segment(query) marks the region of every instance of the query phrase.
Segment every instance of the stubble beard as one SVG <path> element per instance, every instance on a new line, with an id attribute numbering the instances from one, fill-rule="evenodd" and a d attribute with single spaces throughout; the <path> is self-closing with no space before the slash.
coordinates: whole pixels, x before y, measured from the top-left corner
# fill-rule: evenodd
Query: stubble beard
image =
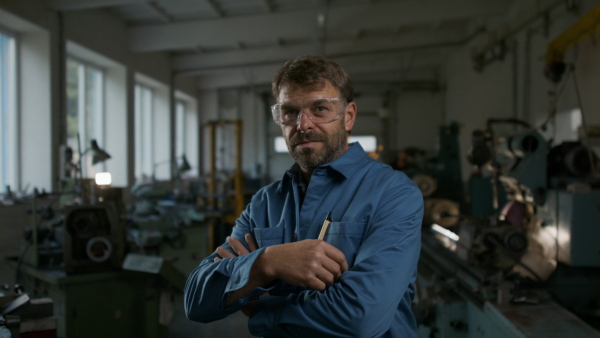
<path id="1" fill-rule="evenodd" d="M 318 134 L 313 131 L 305 134 L 297 132 L 292 138 L 286 142 L 290 153 L 292 157 L 301 168 L 313 168 L 331 162 L 340 157 L 347 142 L 347 134 L 343 127 L 343 120 L 341 126 L 334 133 L 329 136 L 322 134 Z M 323 143 L 323 148 L 319 151 L 312 148 L 299 148 L 294 146 L 305 140 L 319 141 Z"/>

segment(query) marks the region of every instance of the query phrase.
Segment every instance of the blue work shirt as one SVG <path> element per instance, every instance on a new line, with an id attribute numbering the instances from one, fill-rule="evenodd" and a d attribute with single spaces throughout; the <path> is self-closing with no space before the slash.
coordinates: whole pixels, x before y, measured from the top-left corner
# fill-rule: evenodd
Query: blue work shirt
<path id="1" fill-rule="evenodd" d="M 250 333 L 256 336 L 277 337 L 417 337 L 416 323 L 411 307 L 415 289 L 414 285 L 421 242 L 421 226 L 423 214 L 423 198 L 420 191 L 405 174 L 369 157 L 358 143 L 353 143 L 343 155 L 332 162 L 315 168 L 308 185 L 302 206 L 299 205 L 298 166 L 294 165 L 281 180 L 268 185 L 257 192 L 236 222 L 231 236 L 243 242 L 245 234 L 252 233 L 260 249 L 245 255 L 213 262 L 216 252 L 204 260 L 189 276 L 184 295 L 187 318 L 195 321 L 208 322 L 222 318 L 257 300 L 248 323 Z M 344 253 L 350 269 L 343 273 L 338 282 L 322 291 L 290 285 L 281 281 L 268 288 L 257 288 L 249 295 L 226 307 L 229 294 L 247 285 L 254 260 L 268 246 L 317 238 L 324 220 L 330 210 L 333 218 L 324 239 Z M 224 242 L 223 247 L 233 252 L 228 244 Z M 270 296 L 259 297 L 268 291 Z"/>

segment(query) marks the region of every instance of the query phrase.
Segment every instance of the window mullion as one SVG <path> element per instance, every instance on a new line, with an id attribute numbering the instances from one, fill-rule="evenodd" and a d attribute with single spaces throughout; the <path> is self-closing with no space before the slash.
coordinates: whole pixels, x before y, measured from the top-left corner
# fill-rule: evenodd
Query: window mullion
<path id="1" fill-rule="evenodd" d="M 78 143 L 79 153 L 83 154 L 87 148 L 88 141 L 88 137 L 86 127 L 86 108 L 85 73 L 85 68 L 81 63 L 78 67 L 78 95 L 77 99 L 78 109 L 78 128 L 79 138 Z M 86 156 L 85 156 L 79 160 L 82 166 L 81 171 L 86 178 L 88 176 L 87 163 Z"/>

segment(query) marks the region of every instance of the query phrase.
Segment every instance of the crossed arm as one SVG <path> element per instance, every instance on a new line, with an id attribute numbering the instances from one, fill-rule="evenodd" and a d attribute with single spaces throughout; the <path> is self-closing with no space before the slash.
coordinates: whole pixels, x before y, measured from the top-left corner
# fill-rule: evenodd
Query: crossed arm
<path id="1" fill-rule="evenodd" d="M 342 274 L 349 269 L 344 254 L 338 249 L 324 241 L 311 239 L 268 247 L 259 255 L 251 269 L 249 282 L 242 288 L 231 293 L 226 305 L 231 305 L 237 300 L 246 296 L 257 287 L 266 287 L 277 280 L 282 280 L 292 285 L 308 287 L 321 291 L 339 280 Z M 233 253 L 222 247 L 217 248 L 218 257 L 213 258 L 215 262 L 222 259 L 245 255 L 258 249 L 257 245 L 252 235 L 248 233 L 244 238 L 248 246 L 249 250 L 238 240 L 232 237 L 227 238 L 228 243 L 233 249 Z M 248 308 L 244 308 L 244 313 L 249 315 Z"/>
<path id="2" fill-rule="evenodd" d="M 413 285 L 420 246 L 420 229 L 423 206 L 420 191 L 415 187 L 398 187 L 391 185 L 380 199 L 377 210 L 364 227 L 359 248 L 346 250 L 353 253 L 353 268 L 349 268 L 343 253 L 327 242 L 313 239 L 258 248 L 251 235 L 251 210 L 242 214 L 230 239 L 209 259 L 205 260 L 191 273 L 187 283 L 185 297 L 186 315 L 192 320 L 203 322 L 218 320 L 238 310 L 254 307 L 248 325 L 251 333 L 258 336 L 344 336 L 378 336 L 388 331 L 393 326 L 396 334 L 400 330 L 401 336 L 412 336 L 414 318 L 410 312 L 410 305 L 414 291 Z M 262 297 L 268 291 L 274 295 Z M 217 262 L 212 262 L 217 254 Z"/>

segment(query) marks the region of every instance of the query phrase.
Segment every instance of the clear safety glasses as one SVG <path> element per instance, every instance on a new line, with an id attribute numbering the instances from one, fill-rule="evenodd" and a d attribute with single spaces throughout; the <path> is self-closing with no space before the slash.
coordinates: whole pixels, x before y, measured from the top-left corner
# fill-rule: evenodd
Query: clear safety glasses
<path id="1" fill-rule="evenodd" d="M 344 109 L 340 109 L 342 101 L 346 103 L 344 98 L 312 97 L 307 97 L 288 100 L 276 104 L 271 107 L 274 121 L 279 125 L 283 125 L 287 126 L 295 124 L 300 118 L 302 112 L 314 123 L 320 124 L 332 122 L 340 118 Z"/>

